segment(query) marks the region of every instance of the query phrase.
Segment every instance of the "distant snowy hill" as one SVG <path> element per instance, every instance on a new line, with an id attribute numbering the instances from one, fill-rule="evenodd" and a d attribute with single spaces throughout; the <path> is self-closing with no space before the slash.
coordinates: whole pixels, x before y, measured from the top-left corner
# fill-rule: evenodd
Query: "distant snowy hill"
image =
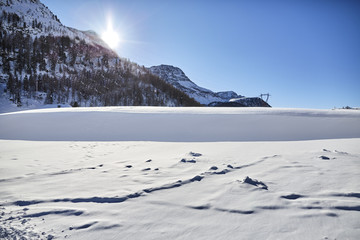
<path id="1" fill-rule="evenodd" d="M 160 65 L 158 66 L 153 66 L 149 68 L 151 72 L 189 95 L 202 104 L 208 105 L 209 103 L 217 101 L 228 101 L 233 98 L 242 97 L 233 92 L 234 91 L 220 92 L 216 93 L 208 89 L 200 87 L 190 80 L 180 68 L 168 65 Z"/>
<path id="2" fill-rule="evenodd" d="M 158 76 L 165 81 L 169 83 L 178 89 L 184 92 L 194 99 L 202 104 L 212 106 L 223 106 L 246 107 L 271 107 L 260 98 L 247 98 L 243 96 L 239 95 L 235 91 L 214 92 L 208 89 L 199 86 L 190 80 L 180 68 L 168 65 L 160 65 L 158 66 L 153 66 L 148 69 L 153 73 Z M 234 101 L 237 103 L 230 103 L 230 100 Z"/>

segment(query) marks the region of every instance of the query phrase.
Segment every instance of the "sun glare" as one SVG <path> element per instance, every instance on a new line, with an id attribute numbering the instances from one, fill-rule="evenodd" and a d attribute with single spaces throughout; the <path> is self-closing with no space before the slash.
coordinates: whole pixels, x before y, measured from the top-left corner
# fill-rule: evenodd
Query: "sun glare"
<path id="1" fill-rule="evenodd" d="M 109 47 L 113 49 L 117 47 L 119 43 L 119 37 L 117 32 L 113 31 L 107 31 L 102 34 L 102 39 L 106 42 Z"/>
<path id="2" fill-rule="evenodd" d="M 108 20 L 107 26 L 107 30 L 106 31 L 102 33 L 101 37 L 110 48 L 115 49 L 118 45 L 120 41 L 120 38 L 118 33 L 113 29 L 111 20 Z"/>

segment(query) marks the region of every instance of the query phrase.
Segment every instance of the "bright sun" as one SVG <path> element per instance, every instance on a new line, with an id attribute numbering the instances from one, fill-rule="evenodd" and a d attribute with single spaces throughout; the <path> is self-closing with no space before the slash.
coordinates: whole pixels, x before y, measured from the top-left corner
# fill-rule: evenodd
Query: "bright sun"
<path id="1" fill-rule="evenodd" d="M 110 48 L 115 49 L 118 45 L 120 41 L 120 39 L 118 33 L 114 30 L 110 21 L 109 21 L 107 25 L 107 29 L 106 31 L 102 33 L 101 37 L 106 43 Z"/>

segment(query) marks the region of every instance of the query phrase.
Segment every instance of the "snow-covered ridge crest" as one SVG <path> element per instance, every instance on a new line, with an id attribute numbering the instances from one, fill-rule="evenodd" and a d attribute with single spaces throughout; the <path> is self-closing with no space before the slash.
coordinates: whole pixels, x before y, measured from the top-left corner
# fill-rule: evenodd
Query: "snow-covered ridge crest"
<path id="1" fill-rule="evenodd" d="M 360 119 L 360 111 L 355 110 L 339 109 L 330 110 L 326 109 L 308 109 L 286 108 L 262 108 L 258 107 L 238 108 L 226 107 L 222 108 L 190 107 L 168 107 L 158 106 L 154 107 L 144 106 L 109 106 L 105 107 L 88 107 L 66 108 L 48 108 L 28 110 L 14 112 L 0 113 L 0 117 L 6 115 L 28 114 L 37 113 L 47 113 L 70 112 L 74 113 L 91 112 L 131 113 L 152 114 L 177 114 L 200 115 L 218 114 L 229 115 L 269 115 L 301 117 L 321 117 L 328 118 L 326 117 L 343 118 L 356 118 Z"/>
<path id="2" fill-rule="evenodd" d="M 55 36 L 68 36 L 72 39 L 82 39 L 87 43 L 93 45 L 98 45 L 105 48 L 110 49 L 107 44 L 94 34 L 87 31 L 82 31 L 69 27 L 63 25 L 56 15 L 52 13 L 50 9 L 38 0 L 0 0 L 0 6 L 2 11 L 0 11 L 0 17 L 8 17 L 19 16 L 18 20 L 22 26 L 22 32 L 29 35 L 34 38 L 37 37 L 50 35 Z M 2 28 L 7 31 L 10 32 L 18 31 L 19 29 L 6 21 L 2 21 Z"/>
<path id="3" fill-rule="evenodd" d="M 171 84 L 175 87 L 186 93 L 191 97 L 202 104 L 207 105 L 212 102 L 228 102 L 230 99 L 242 97 L 233 91 L 215 92 L 205 88 L 199 86 L 190 80 L 180 68 L 169 65 L 160 65 L 158 66 L 153 66 L 148 69 L 153 73 L 158 76 L 165 81 Z"/>

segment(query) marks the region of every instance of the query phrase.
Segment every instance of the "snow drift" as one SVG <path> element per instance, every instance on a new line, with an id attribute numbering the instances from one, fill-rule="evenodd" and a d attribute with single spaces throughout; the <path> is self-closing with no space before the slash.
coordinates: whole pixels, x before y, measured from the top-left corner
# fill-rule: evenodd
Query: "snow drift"
<path id="1" fill-rule="evenodd" d="M 360 138 L 360 111 L 342 110 L 308 110 L 253 108 L 246 109 L 234 108 L 177 108 L 155 107 L 107 107 L 109 108 L 47 109 L 0 114 L 0 139 L 15 140 L 68 141 L 150 141 L 193 142 L 232 141 L 283 141 L 329 139 L 350 138 Z"/>

